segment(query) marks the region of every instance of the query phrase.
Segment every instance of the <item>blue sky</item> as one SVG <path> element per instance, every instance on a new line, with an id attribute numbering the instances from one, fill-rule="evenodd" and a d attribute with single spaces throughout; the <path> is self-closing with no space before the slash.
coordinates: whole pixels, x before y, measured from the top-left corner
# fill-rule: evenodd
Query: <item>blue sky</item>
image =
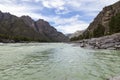
<path id="1" fill-rule="evenodd" d="M 104 7 L 114 3 L 120 0 L 0 0 L 0 10 L 3 12 L 10 12 L 10 13 L 15 15 L 19 17 L 23 15 L 27 15 L 31 16 L 34 20 L 43 19 L 47 21 L 59 31 L 60 31 L 66 34 L 67 33 L 72 33 L 78 30 L 83 30 L 87 28 L 88 26 L 93 20 L 96 16 L 102 9 Z"/>

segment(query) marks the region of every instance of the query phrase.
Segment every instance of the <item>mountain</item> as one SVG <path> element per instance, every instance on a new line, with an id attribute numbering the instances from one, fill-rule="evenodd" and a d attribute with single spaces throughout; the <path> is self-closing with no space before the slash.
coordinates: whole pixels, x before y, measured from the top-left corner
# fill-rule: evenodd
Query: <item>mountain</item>
<path id="1" fill-rule="evenodd" d="M 69 36 L 70 40 L 78 40 L 80 35 L 82 35 L 84 31 L 85 30 L 80 30 L 82 31 L 77 31 Z"/>
<path id="2" fill-rule="evenodd" d="M 83 33 L 82 35 L 79 35 L 78 39 L 84 39 L 95 38 L 104 36 L 109 35 L 116 33 L 119 33 L 120 31 L 120 1 L 116 2 L 115 4 L 108 6 L 104 7 L 103 9 L 97 16 L 94 20 Z"/>
<path id="3" fill-rule="evenodd" d="M 5 42 L 14 41 L 12 42 L 16 41 L 14 42 L 25 41 L 32 41 L 47 42 L 64 42 L 68 41 L 68 39 L 65 35 L 60 32 L 59 32 L 46 21 L 45 21 L 41 19 L 37 20 L 39 21 L 34 21 L 31 17 L 27 16 L 18 17 L 10 14 L 11 13 L 4 13 L 0 11 L 0 41 L 2 42 L 7 41 Z"/>

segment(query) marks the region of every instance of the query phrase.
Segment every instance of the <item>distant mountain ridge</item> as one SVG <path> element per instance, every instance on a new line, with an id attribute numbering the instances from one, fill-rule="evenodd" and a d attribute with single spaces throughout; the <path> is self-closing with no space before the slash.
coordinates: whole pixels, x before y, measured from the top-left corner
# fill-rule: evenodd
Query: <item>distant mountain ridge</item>
<path id="1" fill-rule="evenodd" d="M 116 2 L 115 4 L 108 6 L 104 7 L 103 9 L 97 16 L 94 20 L 83 33 L 84 34 L 81 34 L 77 37 L 72 38 L 72 40 L 77 40 L 84 39 L 95 38 L 104 36 L 109 35 L 116 33 L 119 33 L 120 31 L 120 1 Z"/>
<path id="2" fill-rule="evenodd" d="M 48 42 L 64 42 L 68 41 L 68 37 L 67 37 L 63 34 L 60 32 L 59 32 L 46 21 L 45 21 L 42 19 L 40 19 L 36 21 L 34 21 L 31 17 L 27 16 L 18 17 L 10 14 L 11 13 L 4 13 L 0 11 L 0 41 L 3 42 L 5 40 L 11 41 L 10 40 L 17 42 L 18 40 L 18 42 L 21 41 L 33 41 Z"/>
<path id="3" fill-rule="evenodd" d="M 79 31 L 81 30 L 79 30 L 73 33 L 69 34 L 68 35 L 69 38 L 77 37 L 82 34 L 83 34 L 84 30 Z"/>

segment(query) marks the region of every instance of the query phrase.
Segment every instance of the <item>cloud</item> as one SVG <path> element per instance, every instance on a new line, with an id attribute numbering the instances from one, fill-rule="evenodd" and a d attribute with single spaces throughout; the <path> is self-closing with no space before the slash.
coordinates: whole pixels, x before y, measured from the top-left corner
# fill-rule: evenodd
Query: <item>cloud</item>
<path id="1" fill-rule="evenodd" d="M 38 10 L 42 10 L 42 7 L 36 6 L 34 4 L 34 8 L 33 6 L 26 3 L 22 2 L 19 3 L 17 0 L 13 0 L 9 1 L 10 0 L 3 0 L 5 1 L 0 1 L 0 10 L 4 12 L 9 12 L 17 16 L 28 15 L 25 13 L 34 13 L 35 9 L 37 11 Z M 24 1 L 28 1 L 26 0 L 21 0 Z"/>
<path id="2" fill-rule="evenodd" d="M 82 17 L 78 15 L 74 15 L 76 16 L 73 16 L 69 18 L 63 18 L 59 16 L 54 17 L 52 16 L 47 17 L 45 18 L 44 16 L 45 19 L 51 22 L 54 22 L 54 25 L 57 30 L 63 32 L 65 34 L 69 33 L 73 33 L 78 30 L 83 30 L 87 28 L 89 24 L 90 23 L 88 23 L 79 19 Z"/>
<path id="3" fill-rule="evenodd" d="M 100 11 L 103 7 L 111 4 L 119 0 L 70 0 L 72 1 L 66 0 L 40 0 L 42 3 L 44 7 L 49 8 L 54 8 L 56 11 L 56 13 L 60 14 L 60 12 L 65 14 L 68 12 L 75 11 L 89 12 L 87 11 L 91 12 Z M 57 12 L 60 11 L 59 13 Z M 67 12 L 66 11 L 67 9 Z"/>
<path id="4" fill-rule="evenodd" d="M 55 9 L 56 14 L 65 14 L 69 12 L 69 10 L 65 7 L 66 3 L 66 1 L 62 0 L 41 0 L 42 3 L 44 7 L 52 9 Z"/>
<path id="5" fill-rule="evenodd" d="M 44 7 L 51 8 L 57 8 L 61 9 L 65 3 L 63 0 L 42 0 L 42 2 L 44 6 Z"/>
<path id="6" fill-rule="evenodd" d="M 104 6 L 107 6 L 116 2 L 120 0 L 70 0 L 72 1 L 68 0 L 0 0 L 0 10 L 4 12 L 10 12 L 10 13 L 20 17 L 20 16 L 24 15 L 28 15 L 32 17 L 32 18 L 36 20 L 40 18 L 50 22 L 52 26 L 55 26 L 58 30 L 63 32 L 66 33 L 71 33 L 76 31 L 77 30 L 82 30 L 87 28 L 89 24 L 97 14 L 101 11 Z M 47 15 L 45 15 L 45 10 L 47 13 Z M 90 20 L 85 20 L 85 19 L 89 19 Z M 70 14 L 73 13 L 75 14 Z M 52 12 L 49 12 L 50 11 Z"/>
<path id="7" fill-rule="evenodd" d="M 86 29 L 89 24 L 88 23 L 74 22 L 73 23 L 62 25 L 57 26 L 56 28 L 66 34 L 69 33 L 73 33 L 79 30 L 83 30 Z"/>
<path id="8" fill-rule="evenodd" d="M 66 34 L 67 33 L 73 33 L 78 30 L 82 30 L 86 29 L 89 24 L 90 23 L 87 23 L 79 19 L 80 17 L 81 16 L 77 15 L 75 16 L 74 16 L 70 18 L 56 18 L 55 21 L 56 25 L 55 23 L 57 29 L 61 31 Z"/>

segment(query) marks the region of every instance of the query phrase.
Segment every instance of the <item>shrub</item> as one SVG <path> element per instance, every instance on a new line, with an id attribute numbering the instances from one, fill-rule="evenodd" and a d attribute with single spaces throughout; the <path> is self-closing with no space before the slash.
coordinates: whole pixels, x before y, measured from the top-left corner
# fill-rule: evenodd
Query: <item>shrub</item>
<path id="1" fill-rule="evenodd" d="M 109 23 L 109 28 L 110 34 L 116 33 L 120 32 L 120 13 L 118 14 L 117 15 L 112 17 Z"/>
<path id="2" fill-rule="evenodd" d="M 90 37 L 90 33 L 91 32 L 87 31 L 83 34 L 83 38 L 85 39 L 89 39 Z"/>
<path id="3" fill-rule="evenodd" d="M 105 29 L 103 25 L 99 24 L 98 23 L 98 27 L 94 29 L 93 33 L 93 37 L 99 37 L 104 36 Z"/>
<path id="4" fill-rule="evenodd" d="M 74 41 L 79 40 L 79 37 L 74 37 L 70 39 L 70 41 Z"/>

